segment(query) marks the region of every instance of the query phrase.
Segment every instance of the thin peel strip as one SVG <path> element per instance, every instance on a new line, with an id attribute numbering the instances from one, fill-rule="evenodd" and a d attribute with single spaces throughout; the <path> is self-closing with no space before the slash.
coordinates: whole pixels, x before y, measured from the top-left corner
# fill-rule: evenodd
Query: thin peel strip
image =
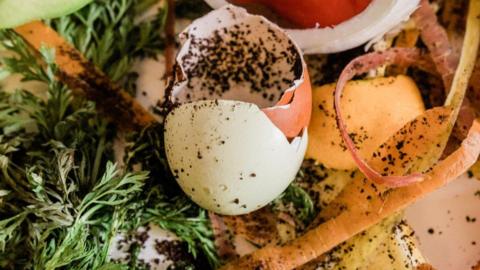
<path id="1" fill-rule="evenodd" d="M 448 39 L 447 33 L 443 27 L 438 23 L 437 16 L 435 13 L 428 0 L 421 0 L 420 5 L 416 12 L 413 13 L 412 17 L 421 32 L 420 34 L 422 39 L 429 50 L 436 67 L 436 68 L 441 75 L 446 89 L 450 88 L 456 67 L 458 63 Z"/>
<path id="2" fill-rule="evenodd" d="M 353 141 L 349 135 L 344 122 L 340 106 L 341 95 L 347 81 L 357 75 L 365 72 L 379 65 L 379 63 L 395 63 L 399 65 L 418 65 L 418 63 L 412 62 L 413 57 L 402 59 L 399 58 L 405 58 L 397 51 L 389 50 L 379 56 L 374 53 L 358 57 L 348 64 L 340 76 L 336 87 L 334 105 L 337 115 L 337 124 L 343 139 L 354 160 L 358 166 L 360 171 L 368 178 L 377 183 L 384 184 L 391 187 L 399 187 L 424 180 L 420 173 L 415 173 L 405 176 L 384 176 L 369 166 L 367 162 L 360 157 Z M 463 44 L 461 56 L 459 64 L 454 76 L 450 91 L 445 102 L 445 106 L 453 109 L 450 126 L 444 137 L 447 141 L 461 108 L 468 85 L 470 76 L 473 71 L 480 41 L 480 23 L 478 17 L 480 14 L 480 0 L 471 0 L 469 8 L 465 38 Z M 374 59 L 376 55 L 378 59 Z"/>
<path id="3" fill-rule="evenodd" d="M 445 102 L 444 106 L 451 107 L 454 109 L 454 118 L 456 119 L 461 107 L 468 86 L 469 80 L 475 66 L 478 53 L 478 48 L 480 44 L 480 0 L 471 0 L 470 2 L 468 15 L 467 17 L 466 30 L 461 52 L 461 55 L 457 70 L 454 75 L 452 85 Z"/>
<path id="4" fill-rule="evenodd" d="M 424 180 L 422 174 L 416 173 L 405 176 L 383 176 L 375 170 L 360 156 L 356 147 L 347 130 L 340 105 L 341 97 L 344 89 L 347 82 L 355 76 L 366 72 L 379 66 L 387 64 L 396 64 L 400 66 L 407 66 L 416 65 L 423 69 L 428 70 L 433 67 L 431 61 L 417 49 L 407 48 L 390 49 L 384 52 L 376 52 L 367 54 L 359 57 L 351 61 L 342 72 L 337 83 L 334 95 L 334 106 L 337 116 L 336 115 L 337 124 L 344 142 L 351 154 L 360 171 L 368 178 L 379 184 L 385 184 L 391 187 L 397 187 L 406 185 Z"/>
<path id="5" fill-rule="evenodd" d="M 470 2 L 466 25 L 466 30 L 461 52 L 461 56 L 459 62 L 457 70 L 453 78 L 452 86 L 449 92 L 444 105 L 445 106 L 453 108 L 453 119 L 457 121 L 457 129 L 463 138 L 465 131 L 470 125 L 475 117 L 475 112 L 468 99 L 465 98 L 466 92 L 468 88 L 471 77 L 475 68 L 479 45 L 480 45 L 480 1 L 474 1 Z"/>
<path id="6" fill-rule="evenodd" d="M 446 92 L 451 95 L 451 87 L 454 79 L 456 68 L 459 63 L 460 57 L 455 51 L 455 48 L 450 40 L 446 30 L 438 21 L 436 13 L 432 6 L 430 5 L 428 0 L 422 0 L 420 7 L 413 15 L 412 17 L 421 33 L 421 39 L 428 49 L 435 64 L 437 70 L 441 75 L 444 87 Z M 475 118 L 475 113 L 468 99 L 463 99 L 462 105 L 459 109 L 457 123 L 453 133 L 458 139 L 462 140 L 466 135 L 470 126 Z M 467 28 L 473 31 L 474 25 Z M 466 33 L 465 38 L 471 36 Z M 457 118 L 457 112 L 455 112 L 454 117 Z M 474 42 L 472 40 L 468 42 Z"/>
<path id="7" fill-rule="evenodd" d="M 480 123 L 475 120 L 466 138 L 455 152 L 432 168 L 430 172 L 425 175 L 424 181 L 379 194 L 373 193 L 370 199 L 360 196 L 360 190 L 350 195 L 355 202 L 338 215 L 308 232 L 291 243 L 283 246 L 269 246 L 226 266 L 222 269 L 242 269 L 260 267 L 267 269 L 293 269 L 319 256 L 354 235 L 366 229 L 392 214 L 401 210 L 420 198 L 452 181 L 469 169 L 476 161 L 480 153 Z M 476 18 L 480 10 L 480 0 L 471 0 L 469 19 Z M 468 61 L 464 61 L 459 67 L 468 73 Z M 462 52 L 463 58 L 468 60 L 467 53 Z M 470 21 L 479 25 L 478 19 Z M 453 90 L 461 93 L 462 89 L 454 89 Z M 457 103 L 457 108 L 461 103 L 461 99 Z M 467 24 L 469 28 L 473 28 L 471 24 Z M 473 35 L 471 30 L 468 35 Z M 452 128 L 455 120 L 452 120 Z M 469 60 L 475 61 L 475 58 Z"/>
<path id="8" fill-rule="evenodd" d="M 77 50 L 55 31 L 40 21 L 36 21 L 16 28 L 13 30 L 30 44 L 34 49 L 39 50 L 45 46 L 49 48 L 55 49 L 55 62 L 59 69 L 58 77 L 71 88 L 79 91 L 97 103 L 97 107 L 113 120 L 118 126 L 127 130 L 136 129 L 141 129 L 156 122 L 156 120 L 151 113 L 144 108 L 132 97 L 122 89 L 111 82 L 110 78 L 93 65 Z"/>

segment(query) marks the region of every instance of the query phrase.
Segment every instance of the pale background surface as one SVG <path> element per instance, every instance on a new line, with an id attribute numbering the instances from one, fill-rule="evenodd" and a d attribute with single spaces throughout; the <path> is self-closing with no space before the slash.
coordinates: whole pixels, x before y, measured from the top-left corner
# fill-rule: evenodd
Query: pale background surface
<path id="1" fill-rule="evenodd" d="M 407 209 L 406 216 L 408 222 L 413 228 L 420 242 L 420 248 L 427 259 L 437 270 L 468 270 L 480 260 L 480 195 L 475 195 L 475 192 L 480 191 L 480 181 L 473 178 L 469 178 L 465 175 L 441 189 L 429 195 L 425 198 L 419 201 Z M 471 221 L 467 223 L 467 215 Z M 433 229 L 433 233 L 429 233 L 429 229 Z M 473 218 L 477 221 L 472 222 Z"/>

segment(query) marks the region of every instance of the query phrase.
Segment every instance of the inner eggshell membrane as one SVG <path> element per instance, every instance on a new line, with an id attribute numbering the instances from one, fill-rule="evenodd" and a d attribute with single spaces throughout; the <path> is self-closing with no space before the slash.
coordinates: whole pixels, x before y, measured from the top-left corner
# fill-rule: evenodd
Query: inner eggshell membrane
<path id="1" fill-rule="evenodd" d="M 228 6 L 216 11 L 216 16 L 206 16 L 197 20 L 187 29 L 180 36 L 183 45 L 177 57 L 178 69 L 176 73 L 172 94 L 176 103 L 184 103 L 202 100 L 222 99 L 240 101 L 256 104 L 263 110 L 274 124 L 290 139 L 299 135 L 309 122 L 311 111 L 311 87 L 303 60 L 299 49 L 280 28 L 269 22 L 263 17 L 250 15 L 244 9 L 232 6 Z"/>
<path id="2" fill-rule="evenodd" d="M 194 201 L 205 209 L 224 215 L 237 215 L 249 213 L 266 205 L 280 195 L 295 178 L 303 160 L 308 142 L 307 128 L 311 112 L 311 87 L 300 50 L 282 30 L 262 17 L 248 14 L 243 8 L 228 6 L 214 11 L 195 21 L 181 35 L 182 46 L 177 57 L 177 65 L 172 87 L 167 93 L 168 105 L 174 105 L 165 118 L 165 150 L 171 171 L 184 192 Z"/>

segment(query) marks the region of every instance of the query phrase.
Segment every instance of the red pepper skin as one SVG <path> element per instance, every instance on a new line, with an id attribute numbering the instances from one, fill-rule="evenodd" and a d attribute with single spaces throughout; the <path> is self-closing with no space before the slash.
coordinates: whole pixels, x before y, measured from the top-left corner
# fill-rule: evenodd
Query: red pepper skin
<path id="1" fill-rule="evenodd" d="M 370 4 L 372 0 L 233 0 L 229 2 L 237 4 L 261 4 L 271 9 L 284 18 L 301 28 L 308 28 L 315 27 L 317 24 L 321 27 L 334 26 L 351 18 L 360 13 Z"/>

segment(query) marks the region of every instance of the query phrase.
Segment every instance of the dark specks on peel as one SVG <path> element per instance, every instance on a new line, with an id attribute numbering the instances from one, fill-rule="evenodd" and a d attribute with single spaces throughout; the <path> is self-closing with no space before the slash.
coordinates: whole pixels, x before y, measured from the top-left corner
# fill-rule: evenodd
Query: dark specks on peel
<path id="1" fill-rule="evenodd" d="M 467 223 L 475 223 L 476 221 L 476 217 L 472 217 L 468 215 L 465 217 Z"/>

